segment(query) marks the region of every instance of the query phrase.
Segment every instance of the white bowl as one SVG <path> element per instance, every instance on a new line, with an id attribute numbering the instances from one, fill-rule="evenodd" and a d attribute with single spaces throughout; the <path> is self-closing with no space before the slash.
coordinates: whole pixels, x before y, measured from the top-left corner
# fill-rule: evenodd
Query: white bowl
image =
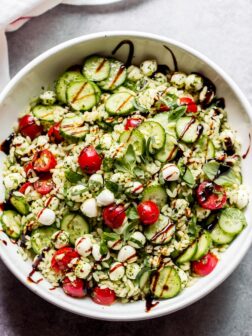
<path id="1" fill-rule="evenodd" d="M 82 61 L 85 56 L 95 53 L 109 54 L 121 40 L 128 39 L 135 44 L 134 63 L 138 63 L 147 58 L 157 58 L 159 63 L 168 65 L 173 69 L 173 61 L 170 53 L 163 46 L 168 46 L 176 56 L 180 70 L 202 72 L 216 84 L 218 96 L 225 97 L 230 123 L 233 128 L 237 130 L 242 143 L 244 153 L 247 149 L 249 141 L 249 131 L 252 115 L 249 103 L 235 83 L 216 65 L 200 53 L 182 44 L 167 38 L 146 33 L 130 32 L 117 32 L 106 32 L 79 37 L 61 44 L 44 53 L 31 62 L 14 77 L 0 95 L 0 142 L 10 134 L 13 123 L 17 120 L 18 113 L 26 107 L 31 97 L 38 95 L 41 88 L 53 84 L 55 78 L 68 67 Z M 6 265 L 19 280 L 34 292 L 55 305 L 80 315 L 107 320 L 137 320 L 151 318 L 171 313 L 189 305 L 206 295 L 226 279 L 237 266 L 249 248 L 252 240 L 252 222 L 251 217 L 252 203 L 251 201 L 246 212 L 248 225 L 223 255 L 215 270 L 208 276 L 200 279 L 191 287 L 185 290 L 175 298 L 161 302 L 147 314 L 145 310 L 145 302 L 139 302 L 128 304 L 117 304 L 107 307 L 94 304 L 89 298 L 80 300 L 66 296 L 61 289 L 50 290 L 51 285 L 44 280 L 38 284 L 34 284 L 27 281 L 27 276 L 31 269 L 31 262 L 25 262 L 17 252 L 16 246 L 2 232 L 0 237 L 7 242 L 7 247 L 0 242 L 0 252 L 2 260 Z M 251 168 L 252 164 L 252 156 L 250 155 L 243 162 L 243 171 L 244 183 L 250 186 L 252 178 Z M 128 54 L 128 47 L 124 46 L 117 52 L 116 57 L 125 61 Z"/>

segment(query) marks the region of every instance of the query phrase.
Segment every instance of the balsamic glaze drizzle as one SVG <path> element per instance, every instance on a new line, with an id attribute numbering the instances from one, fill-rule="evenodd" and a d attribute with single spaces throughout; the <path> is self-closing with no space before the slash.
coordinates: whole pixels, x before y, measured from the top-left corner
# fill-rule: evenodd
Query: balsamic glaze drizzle
<path id="1" fill-rule="evenodd" d="M 126 61 L 125 64 L 126 67 L 130 66 L 132 63 L 132 62 L 134 55 L 134 45 L 132 41 L 128 40 L 124 40 L 122 41 L 116 46 L 112 52 L 112 55 L 115 55 L 118 50 L 124 45 L 128 45 L 129 47 L 129 53 Z"/>
<path id="2" fill-rule="evenodd" d="M 177 72 L 178 70 L 178 65 L 176 57 L 172 50 L 167 46 L 165 45 L 163 45 L 165 49 L 169 51 L 171 55 L 173 61 L 174 67 L 174 71 Z"/>

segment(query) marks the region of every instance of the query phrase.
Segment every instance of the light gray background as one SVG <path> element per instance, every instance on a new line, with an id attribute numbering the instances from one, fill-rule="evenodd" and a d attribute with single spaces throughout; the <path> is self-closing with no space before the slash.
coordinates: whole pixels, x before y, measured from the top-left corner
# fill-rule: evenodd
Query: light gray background
<path id="1" fill-rule="evenodd" d="M 245 0 L 127 0 L 110 6 L 94 7 L 75 7 L 62 5 L 29 22 L 18 31 L 8 34 L 8 38 L 11 74 L 13 75 L 31 60 L 42 52 L 59 43 L 80 35 L 105 30 L 117 30 L 121 29 L 145 31 L 161 34 L 186 43 L 204 53 L 224 69 L 238 84 L 252 103 L 252 0 Z M 163 336 L 195 336 L 248 336 L 252 335 L 252 269 L 251 265 L 252 251 L 250 251 L 235 272 L 221 286 L 199 302 L 181 311 L 166 317 L 140 322 L 114 323 L 93 320 L 76 316 L 53 306 L 36 296 L 17 281 L 4 265 L 0 263 L 0 336 L 31 336 L 35 335 L 56 336 L 64 335 L 99 336 L 150 336 L 154 335 Z"/>

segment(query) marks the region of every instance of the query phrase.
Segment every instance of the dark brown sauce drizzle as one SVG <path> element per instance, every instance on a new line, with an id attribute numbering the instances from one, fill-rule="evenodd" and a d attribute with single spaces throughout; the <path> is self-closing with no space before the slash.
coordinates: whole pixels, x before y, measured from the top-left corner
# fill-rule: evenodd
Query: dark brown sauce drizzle
<path id="1" fill-rule="evenodd" d="M 197 128 L 197 137 L 195 141 L 199 141 L 198 140 L 202 134 L 204 130 L 204 128 L 202 124 L 199 124 Z"/>
<path id="2" fill-rule="evenodd" d="M 174 66 L 174 71 L 177 72 L 178 70 L 178 65 L 176 57 L 172 50 L 167 46 L 165 45 L 163 45 L 165 49 L 169 51 L 172 57 L 173 62 Z"/>
<path id="3" fill-rule="evenodd" d="M 28 275 L 27 279 L 28 281 L 33 283 L 36 284 L 41 283 L 39 282 L 43 281 L 43 278 L 41 278 L 36 281 L 32 279 L 32 277 L 34 274 L 38 269 L 38 267 L 40 263 L 43 259 L 45 254 L 45 252 L 49 250 L 49 246 L 48 248 L 45 248 L 38 257 L 37 257 L 32 265 L 32 270 Z"/>
<path id="4" fill-rule="evenodd" d="M 249 154 L 251 147 L 251 135 L 249 132 L 249 144 L 247 150 L 242 156 L 243 159 L 246 159 L 248 154 Z"/>
<path id="5" fill-rule="evenodd" d="M 132 41 L 130 40 L 124 40 L 122 41 L 116 46 L 112 52 L 112 55 L 115 55 L 118 50 L 124 45 L 128 45 L 129 49 L 129 53 L 127 59 L 125 63 L 126 67 L 130 66 L 132 63 L 132 62 L 134 55 L 134 45 Z"/>
<path id="6" fill-rule="evenodd" d="M 185 127 L 180 137 L 179 136 L 179 140 L 181 140 L 190 127 L 190 126 L 196 122 L 196 119 L 194 118 L 192 118 Z"/>
<path id="7" fill-rule="evenodd" d="M 7 241 L 3 239 L 1 239 L 1 241 L 6 247 L 7 245 Z"/>
<path id="8" fill-rule="evenodd" d="M 145 299 L 146 301 L 146 312 L 150 312 L 152 308 L 156 307 L 159 303 L 160 302 L 157 302 L 153 303 L 154 298 L 150 295 L 147 295 Z"/>
<path id="9" fill-rule="evenodd" d="M 11 145 L 15 135 L 14 133 L 11 133 L 5 141 L 3 141 L 3 142 L 0 146 L 0 150 L 6 154 L 7 155 L 9 154 Z"/>

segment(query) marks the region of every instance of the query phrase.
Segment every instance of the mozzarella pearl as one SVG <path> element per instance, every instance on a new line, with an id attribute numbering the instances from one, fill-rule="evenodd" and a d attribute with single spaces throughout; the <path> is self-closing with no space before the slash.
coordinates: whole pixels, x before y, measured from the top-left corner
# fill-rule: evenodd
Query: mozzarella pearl
<path id="1" fill-rule="evenodd" d="M 140 182 L 136 181 L 134 181 L 132 186 L 131 191 L 133 194 L 138 194 L 142 193 L 144 188 L 143 187 L 143 186 Z"/>
<path id="2" fill-rule="evenodd" d="M 75 249 L 78 253 L 80 255 L 84 257 L 85 257 L 89 256 L 92 252 L 92 243 L 90 237 L 86 236 L 84 236 L 77 239 L 75 245 Z"/>
<path id="3" fill-rule="evenodd" d="M 128 264 L 126 268 L 126 274 L 127 278 L 131 279 L 132 280 L 136 279 L 137 276 L 140 270 L 140 266 L 139 265 L 135 263 L 130 263 L 132 264 Z"/>
<path id="4" fill-rule="evenodd" d="M 92 269 L 92 265 L 87 261 L 84 261 L 80 260 L 75 268 L 74 272 L 76 276 L 77 277 L 81 279 L 86 279 L 90 273 Z"/>
<path id="5" fill-rule="evenodd" d="M 94 174 L 92 175 L 91 175 L 89 179 L 89 183 L 93 184 L 91 183 L 99 184 L 103 185 L 103 178 L 101 174 Z"/>
<path id="6" fill-rule="evenodd" d="M 125 273 L 125 269 L 122 263 L 118 262 L 116 262 L 112 264 L 109 271 L 109 276 L 112 281 L 117 281 L 121 279 L 124 275 Z"/>
<path id="7" fill-rule="evenodd" d="M 100 206 L 106 206 L 112 204 L 115 200 L 114 194 L 109 190 L 108 189 L 104 189 L 97 197 L 96 199 L 97 201 L 97 205 Z"/>
<path id="8" fill-rule="evenodd" d="M 52 225 L 55 221 L 56 217 L 54 211 L 50 209 L 46 208 L 39 213 L 38 218 L 38 222 L 43 225 L 48 226 Z"/>
<path id="9" fill-rule="evenodd" d="M 157 61 L 155 60 L 147 60 L 143 62 L 142 62 L 140 66 L 140 68 L 142 72 L 145 76 L 150 76 L 155 72 L 157 71 Z"/>
<path id="10" fill-rule="evenodd" d="M 22 175 L 18 173 L 11 173 L 4 177 L 4 181 L 3 181 L 6 188 L 10 190 L 16 189 L 19 185 L 20 184 L 24 181 L 24 179 Z"/>
<path id="11" fill-rule="evenodd" d="M 185 86 L 185 82 L 187 77 L 186 74 L 185 74 L 181 72 L 175 72 L 172 76 L 170 81 L 172 85 L 176 86 L 178 88 L 183 88 Z"/>
<path id="12" fill-rule="evenodd" d="M 94 244 L 92 248 L 92 254 L 93 258 L 97 261 L 101 261 L 103 258 L 101 253 L 100 252 L 100 245 L 96 244 Z"/>
<path id="13" fill-rule="evenodd" d="M 57 231 L 52 237 L 52 242 L 55 248 L 58 249 L 65 247 L 69 245 L 69 236 L 68 232 L 64 231 Z"/>
<path id="14" fill-rule="evenodd" d="M 240 209 L 244 209 L 248 204 L 249 200 L 249 193 L 245 185 L 240 185 L 238 189 L 239 190 L 233 190 L 230 194 L 230 202 L 236 206 Z"/>
<path id="15" fill-rule="evenodd" d="M 120 250 L 122 248 L 123 242 L 121 239 L 119 239 L 115 241 L 108 241 L 108 243 L 107 243 L 109 248 L 111 248 L 113 250 Z"/>
<path id="16" fill-rule="evenodd" d="M 186 90 L 191 91 L 200 91 L 203 87 L 203 78 L 196 74 L 191 74 L 186 78 L 185 82 L 185 86 Z"/>
<path id="17" fill-rule="evenodd" d="M 144 246 L 146 242 L 146 238 L 145 238 L 144 234 L 138 231 L 135 232 L 131 235 L 129 240 L 128 243 L 131 246 L 135 248 L 140 248 Z"/>
<path id="18" fill-rule="evenodd" d="M 164 180 L 169 181 L 174 181 L 178 180 L 179 176 L 180 176 L 180 172 L 178 168 L 175 164 L 167 164 L 163 166 L 162 171 L 162 175 Z"/>
<path id="19" fill-rule="evenodd" d="M 98 216 L 98 209 L 96 199 L 95 201 L 94 197 L 83 202 L 80 208 L 80 209 L 84 215 L 90 218 L 93 218 Z"/>
<path id="20" fill-rule="evenodd" d="M 125 262 L 132 263 L 136 261 L 137 259 L 136 251 L 135 248 L 129 245 L 125 245 L 127 246 L 122 247 L 118 254 L 118 260 L 121 262 Z"/>

